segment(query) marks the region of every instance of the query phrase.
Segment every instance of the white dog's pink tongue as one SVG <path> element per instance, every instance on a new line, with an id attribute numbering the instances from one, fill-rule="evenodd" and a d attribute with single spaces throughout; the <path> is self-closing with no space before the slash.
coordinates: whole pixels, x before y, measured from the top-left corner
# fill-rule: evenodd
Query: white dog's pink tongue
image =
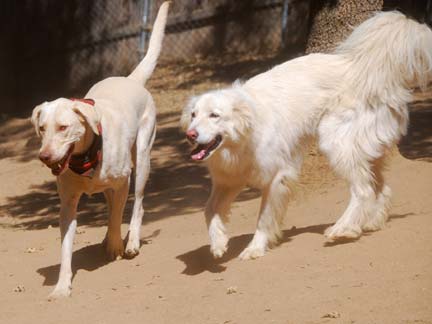
<path id="1" fill-rule="evenodd" d="M 197 153 L 194 154 L 190 157 L 194 160 L 202 160 L 204 157 L 206 153 L 206 151 L 207 150 L 203 149 L 201 150 Z"/>

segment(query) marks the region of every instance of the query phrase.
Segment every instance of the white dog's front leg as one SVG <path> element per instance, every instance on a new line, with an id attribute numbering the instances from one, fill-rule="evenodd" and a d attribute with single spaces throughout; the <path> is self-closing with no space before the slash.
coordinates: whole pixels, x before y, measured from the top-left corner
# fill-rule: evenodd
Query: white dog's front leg
<path id="1" fill-rule="evenodd" d="M 226 229 L 224 224 L 219 214 L 213 214 L 213 215 L 208 226 L 208 230 L 210 239 L 210 248 L 211 252 L 215 258 L 219 258 L 223 256 L 227 249 L 228 237 L 226 233 Z"/>
<path id="2" fill-rule="evenodd" d="M 226 229 L 224 224 L 228 219 L 228 215 L 231 203 L 242 189 L 242 187 L 225 187 L 218 185 L 213 185 L 211 194 L 207 204 L 205 214 L 210 240 L 210 248 L 211 252 L 215 258 L 221 258 L 227 249 L 228 237 L 226 233 Z"/>
<path id="3" fill-rule="evenodd" d="M 66 297 L 70 296 L 71 292 L 72 268 L 71 268 L 73 244 L 75 234 L 77 225 L 76 216 L 76 210 L 79 199 L 79 195 L 74 197 L 62 198 L 60 214 L 60 227 L 62 244 L 61 249 L 61 261 L 59 279 L 54 290 L 49 297 L 52 298 Z"/>
<path id="4" fill-rule="evenodd" d="M 256 231 L 252 240 L 244 251 L 240 255 L 239 257 L 244 260 L 249 259 L 255 259 L 264 255 L 270 244 L 276 244 L 280 238 L 282 233 L 280 228 L 286 209 L 289 200 L 290 186 L 295 176 L 295 175 L 288 172 L 281 172 L 273 181 L 270 187 L 264 190 L 261 205 L 259 218 Z"/>

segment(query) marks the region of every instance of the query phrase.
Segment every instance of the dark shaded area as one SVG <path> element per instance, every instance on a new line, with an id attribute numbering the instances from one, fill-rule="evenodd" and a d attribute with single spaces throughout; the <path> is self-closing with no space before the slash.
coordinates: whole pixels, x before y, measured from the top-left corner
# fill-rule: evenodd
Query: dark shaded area
<path id="1" fill-rule="evenodd" d="M 406 15 L 422 23 L 426 23 L 431 27 L 432 19 L 432 0 L 384 0 L 383 10 L 397 10 L 402 12 Z"/>
<path id="2" fill-rule="evenodd" d="M 3 89 L 11 90 L 2 94 L 8 104 L 2 106 L 2 112 L 18 114 L 28 110 L 36 104 L 56 97 L 61 93 L 67 95 L 65 82 L 69 79 L 71 67 L 70 61 L 66 53 L 61 53 L 61 50 L 83 41 L 89 37 L 92 20 L 90 18 L 94 1 L 21 1 L 5 0 L 1 5 L 6 11 L 0 10 L 0 17 L 3 25 L 1 29 L 2 39 L 3 56 L 0 62 L 2 71 L 6 70 L 0 78 L 0 84 Z"/>
<path id="3" fill-rule="evenodd" d="M 209 245 L 202 246 L 199 248 L 177 256 L 176 258 L 185 264 L 185 268 L 182 272 L 182 274 L 193 276 L 207 271 L 213 273 L 220 273 L 226 270 L 227 266 L 224 264 L 239 256 L 253 238 L 253 234 L 244 234 L 230 238 L 227 252 L 219 259 L 214 259 L 211 254 Z M 283 236 L 279 243 L 282 244 L 289 242 L 296 236 L 307 233 L 319 234 L 322 235 L 327 228 L 334 224 L 330 223 L 325 224 L 313 225 L 299 228 L 293 227 L 291 229 L 283 231 Z M 323 247 L 329 247 L 342 244 L 353 243 L 359 239 L 354 240 L 339 240 L 335 242 L 325 242 Z M 416 214 L 410 213 L 406 214 L 398 215 L 390 215 L 389 222 Z M 363 236 L 367 236 L 374 233 L 363 233 Z"/>
<path id="4" fill-rule="evenodd" d="M 2 71 L 0 78 L 0 85 L 3 90 L 0 95 L 2 101 L 1 112 L 11 115 L 20 116 L 26 115 L 36 104 L 59 97 L 69 97 L 85 90 L 96 81 L 125 69 L 131 65 L 130 61 L 136 62 L 137 57 L 129 52 L 121 62 L 113 61 L 118 59 L 118 49 L 122 47 L 125 39 L 137 38 L 139 29 L 135 28 L 133 33 L 130 27 L 139 15 L 139 10 L 128 11 L 129 4 L 136 1 L 121 2 L 98 0 L 87 1 L 77 0 L 60 1 L 54 0 L 5 0 L 0 3 L 0 40 L 2 44 L 2 50 L 0 54 L 0 67 Z"/>
<path id="5" fill-rule="evenodd" d="M 405 157 L 409 159 L 422 159 L 432 161 L 432 99 L 416 102 L 410 105 L 410 121 L 407 134 L 398 145 L 400 153 Z"/>

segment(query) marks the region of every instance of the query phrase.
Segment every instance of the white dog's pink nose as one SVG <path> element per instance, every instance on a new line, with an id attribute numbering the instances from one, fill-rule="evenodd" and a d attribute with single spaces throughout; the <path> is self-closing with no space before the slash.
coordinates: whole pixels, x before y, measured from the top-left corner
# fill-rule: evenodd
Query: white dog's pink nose
<path id="1" fill-rule="evenodd" d="M 197 139 L 199 134 L 198 133 L 195 129 L 191 129 L 186 132 L 186 136 L 188 140 L 193 142 L 194 141 Z"/>

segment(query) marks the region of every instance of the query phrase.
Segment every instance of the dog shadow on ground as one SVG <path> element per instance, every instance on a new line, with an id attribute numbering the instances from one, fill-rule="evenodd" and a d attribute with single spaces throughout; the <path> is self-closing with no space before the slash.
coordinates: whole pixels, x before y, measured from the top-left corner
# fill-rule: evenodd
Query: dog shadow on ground
<path id="1" fill-rule="evenodd" d="M 107 259 L 103 243 L 98 243 L 96 244 L 89 245 L 73 252 L 72 272 L 74 278 L 78 270 L 94 271 L 109 264 L 113 261 Z M 44 267 L 37 270 L 37 273 L 44 277 L 43 286 L 52 286 L 57 283 L 60 269 L 60 264 L 56 264 L 50 266 Z M 140 246 L 149 244 L 149 241 L 160 235 L 160 230 L 155 230 L 152 234 L 141 238 Z"/>
<path id="2" fill-rule="evenodd" d="M 253 237 L 253 234 L 244 234 L 230 238 L 228 245 L 228 250 L 221 259 L 214 259 L 210 252 L 210 246 L 206 245 L 178 256 L 176 258 L 184 263 L 186 268 L 181 272 L 186 275 L 197 275 L 206 271 L 214 273 L 219 273 L 227 270 L 225 264 L 239 256 L 241 252 L 245 249 Z M 319 225 L 313 225 L 300 228 L 293 228 L 288 230 L 284 230 L 282 238 L 278 244 L 281 245 L 292 240 L 293 237 L 305 233 L 311 233 L 322 234 L 327 227 L 332 224 L 321 224 Z"/>
<path id="3" fill-rule="evenodd" d="M 176 258 L 185 264 L 185 268 L 182 272 L 182 274 L 192 276 L 200 274 L 204 272 L 219 273 L 224 272 L 227 268 L 226 264 L 235 258 L 239 256 L 253 238 L 253 234 L 244 234 L 230 238 L 227 252 L 219 259 L 214 259 L 211 254 L 209 245 L 202 246 L 196 249 L 177 256 Z M 294 227 L 283 231 L 283 236 L 278 245 L 282 245 L 290 241 L 296 236 L 307 233 L 310 233 L 323 235 L 325 230 L 329 227 L 333 225 L 333 223 L 325 223 L 327 224 L 312 225 L 298 228 Z M 349 244 L 357 242 L 359 239 L 346 239 L 333 242 L 326 242 L 322 245 L 325 248 L 343 244 Z M 407 214 L 393 215 L 389 216 L 389 222 L 399 219 L 414 215 L 414 213 L 405 213 Z M 363 233 L 363 236 L 368 236 L 372 233 Z"/>
<path id="4" fill-rule="evenodd" d="M 83 247 L 73 253 L 72 272 L 74 278 L 78 270 L 94 271 L 110 263 L 110 261 L 105 256 L 103 247 L 101 243 Z M 51 286 L 56 284 L 58 279 L 60 268 L 60 264 L 57 264 L 42 268 L 41 268 L 36 271 L 45 278 L 43 284 L 45 286 Z"/>

